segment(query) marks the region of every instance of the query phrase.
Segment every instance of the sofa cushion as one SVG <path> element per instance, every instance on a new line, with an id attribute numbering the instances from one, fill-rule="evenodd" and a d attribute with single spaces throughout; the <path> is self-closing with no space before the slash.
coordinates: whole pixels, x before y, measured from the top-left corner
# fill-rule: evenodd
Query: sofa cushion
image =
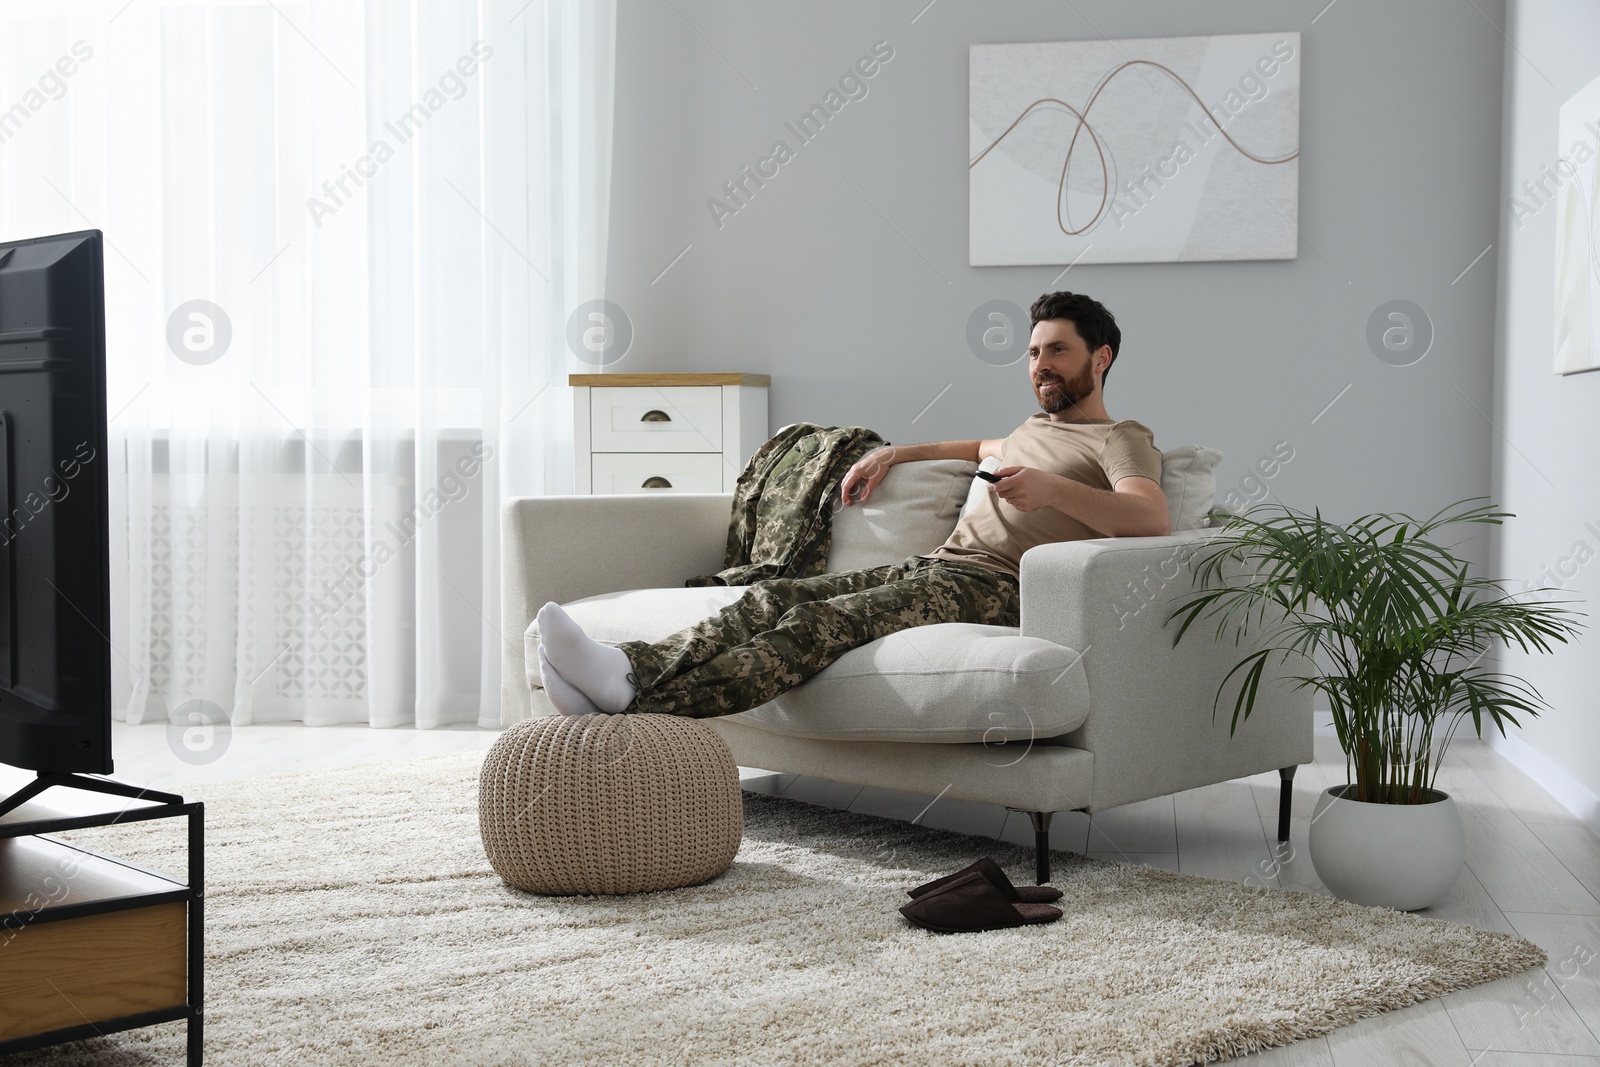
<path id="1" fill-rule="evenodd" d="M 987 483 L 973 476 L 979 466 L 968 461 L 947 459 L 903 463 L 892 466 L 864 505 L 835 506 L 827 571 L 832 573 L 898 563 L 909 556 L 927 554 L 942 545 L 980 492 L 989 492 Z M 1223 453 L 1204 446 L 1186 445 L 1162 452 L 1162 482 L 1172 533 L 1207 527 L 1216 490 L 1214 470 Z M 1001 463 L 992 456 L 981 464 L 984 470 L 995 470 Z"/>
<path id="2" fill-rule="evenodd" d="M 1163 452 L 1162 475 L 1162 489 L 1168 505 L 1172 533 L 1208 527 L 1216 494 L 1215 467 L 1222 457 L 1220 450 L 1196 445 L 1186 445 Z"/>
<path id="3" fill-rule="evenodd" d="M 628 640 L 657 641 L 698 622 L 738 599 L 747 586 L 723 587 L 675 587 L 640 589 L 600 594 L 563 605 L 584 630 L 598 642 L 615 645 Z M 535 617 L 524 635 L 526 674 L 531 687 L 540 688 L 537 651 L 539 642 L 538 621 Z"/>
<path id="4" fill-rule="evenodd" d="M 1020 636 L 1017 628 L 958 623 L 913 627 L 851 650 L 812 678 L 763 706 L 731 717 L 773 732 L 810 738 L 957 743 L 994 743 L 1052 737 L 1078 728 L 1088 715 L 1088 689 L 1081 658 L 1074 650 L 1047 640 Z M 744 586 L 634 590 L 581 599 L 563 606 L 595 639 L 614 644 L 628 640 L 657 640 L 693 623 L 738 598 Z M 537 620 L 524 635 L 530 684 L 537 688 Z"/>
<path id="5" fill-rule="evenodd" d="M 827 571 L 833 573 L 898 563 L 910 556 L 926 554 L 941 546 L 953 531 L 977 464 L 948 459 L 906 462 L 893 465 L 863 505 L 835 506 Z"/>
<path id="6" fill-rule="evenodd" d="M 757 708 L 731 717 L 776 733 L 800 737 L 844 740 L 998 744 L 1010 740 L 1034 740 L 1065 734 L 1083 724 L 1088 714 L 1088 689 L 1080 655 L 1068 647 L 1038 638 L 1020 636 L 1017 628 L 947 622 L 900 631 L 850 651 L 798 687 Z"/>
<path id="7" fill-rule="evenodd" d="M 1221 451 L 1203 446 L 1187 445 L 1162 452 L 1162 489 L 1168 508 L 1171 533 L 1209 527 L 1216 489 L 1214 469 L 1222 457 Z M 989 483 L 972 476 L 959 514 L 963 515 L 980 500 L 980 494 L 989 492 Z M 980 465 L 983 470 L 992 471 L 1002 466 L 998 458 L 988 457 Z"/>

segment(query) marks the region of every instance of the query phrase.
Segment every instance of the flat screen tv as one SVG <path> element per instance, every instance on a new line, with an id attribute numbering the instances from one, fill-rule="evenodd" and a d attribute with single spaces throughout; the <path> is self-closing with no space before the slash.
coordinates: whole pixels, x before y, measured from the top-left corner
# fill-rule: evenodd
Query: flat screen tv
<path id="1" fill-rule="evenodd" d="M 111 673 L 106 360 L 102 234 L 92 231 L 0 243 L 0 763 L 40 772 L 31 793 L 50 784 L 75 784 L 74 775 L 111 773 Z"/>

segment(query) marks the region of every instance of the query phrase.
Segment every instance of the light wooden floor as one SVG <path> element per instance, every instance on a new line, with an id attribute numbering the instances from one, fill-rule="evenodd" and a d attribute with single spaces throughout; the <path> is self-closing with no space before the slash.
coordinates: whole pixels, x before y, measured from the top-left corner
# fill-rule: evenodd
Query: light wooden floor
<path id="1" fill-rule="evenodd" d="M 1600 1067 L 1600 840 L 1532 781 L 1479 741 L 1456 743 L 1438 783 L 1460 803 L 1466 831 L 1468 865 L 1450 898 L 1424 914 L 1521 935 L 1543 946 L 1551 960 L 1545 969 L 1356 1023 L 1332 1034 L 1248 1058 L 1248 1062 L 1299 1067 L 1374 1067 L 1397 1064 L 1461 1067 Z M 1146 863 L 1207 877 L 1323 893 L 1305 850 L 1309 814 L 1321 789 L 1344 781 L 1344 763 L 1332 736 L 1317 737 L 1317 761 L 1298 770 L 1291 840 L 1286 847 L 1275 843 L 1278 774 L 1212 786 L 1097 814 L 1058 813 L 1052 831 L 1052 846 L 1116 861 Z M 431 731 L 256 726 L 234 732 L 226 751 L 211 763 L 191 766 L 175 758 L 164 727 L 115 725 L 118 776 L 158 788 L 182 789 L 195 784 L 295 770 L 317 770 L 417 756 L 486 749 L 498 734 L 469 727 Z M 742 768 L 743 787 L 823 805 L 895 818 L 1032 845 L 1028 817 L 990 805 L 916 795 Z"/>

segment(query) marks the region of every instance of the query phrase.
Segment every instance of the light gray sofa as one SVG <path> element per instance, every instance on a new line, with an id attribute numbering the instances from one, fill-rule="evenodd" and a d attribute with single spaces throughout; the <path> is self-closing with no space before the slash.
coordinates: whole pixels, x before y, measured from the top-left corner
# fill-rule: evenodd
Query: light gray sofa
<path id="1" fill-rule="evenodd" d="M 1230 736 L 1228 704 L 1212 719 L 1218 682 L 1250 647 L 1215 640 L 1214 627 L 1198 623 L 1176 648 L 1170 606 L 1189 589 L 1194 558 L 1212 524 L 1209 484 L 1196 514 L 1192 479 L 1186 488 L 1173 469 L 1183 458 L 1167 452 L 1163 479 L 1177 532 L 1166 537 L 1096 539 L 1039 546 L 1021 560 L 1021 628 L 951 624 L 914 628 L 853 650 L 807 682 L 757 709 L 703 720 L 728 742 L 739 765 L 994 804 L 1029 813 L 1036 829 L 1038 881 L 1049 880 L 1048 828 L 1052 812 L 1097 810 L 1278 768 L 1283 776 L 1279 837 L 1286 840 L 1293 768 L 1312 759 L 1312 697 L 1269 670 L 1252 717 Z M 508 498 L 502 509 L 502 723 L 556 713 L 538 686 L 536 612 L 547 600 L 561 603 L 599 641 L 654 640 L 683 628 L 737 598 L 742 587 L 683 587 L 684 579 L 722 569 L 732 494 L 665 494 Z M 943 543 L 970 495 L 988 491 L 970 462 L 943 460 L 895 465 L 867 503 L 836 511 L 829 571 L 897 562 Z"/>

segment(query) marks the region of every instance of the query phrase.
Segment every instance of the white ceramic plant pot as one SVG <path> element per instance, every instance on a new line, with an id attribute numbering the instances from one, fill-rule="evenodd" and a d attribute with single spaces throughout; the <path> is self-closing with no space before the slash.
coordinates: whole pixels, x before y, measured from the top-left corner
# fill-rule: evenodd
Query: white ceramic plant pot
<path id="1" fill-rule="evenodd" d="M 1346 799 L 1341 795 L 1354 787 L 1340 786 L 1323 791 L 1315 807 L 1310 827 L 1310 855 L 1318 877 L 1335 896 L 1358 904 L 1412 911 L 1437 903 L 1454 885 L 1464 864 L 1464 834 L 1458 810 L 1450 795 L 1430 790 L 1431 803 L 1408 805 L 1362 802 Z"/>

